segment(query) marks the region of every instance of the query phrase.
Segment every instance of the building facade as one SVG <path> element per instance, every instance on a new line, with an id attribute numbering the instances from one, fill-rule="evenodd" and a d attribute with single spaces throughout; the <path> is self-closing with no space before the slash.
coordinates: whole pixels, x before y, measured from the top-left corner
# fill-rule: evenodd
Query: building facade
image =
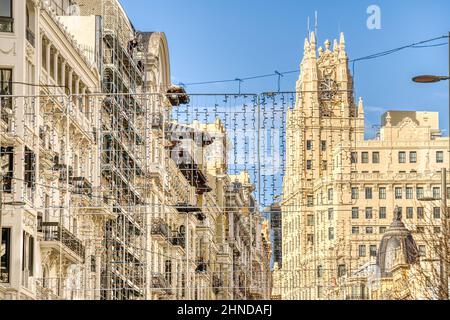
<path id="1" fill-rule="evenodd" d="M 171 84 L 168 44 L 164 33 L 136 31 L 118 0 L 70 0 L 28 1 L 0 0 L 2 11 L 0 15 L 0 72 L 1 126 L 0 137 L 2 166 L 0 207 L 2 236 L 1 257 L 0 299 L 78 299 L 83 300 L 206 299 L 267 299 L 270 295 L 270 243 L 253 194 L 255 188 L 246 172 L 230 175 L 227 167 L 229 143 L 225 126 L 220 120 L 210 124 L 179 122 L 174 115 L 178 106 L 188 104 L 190 99 L 183 89 Z"/>
<path id="2" fill-rule="evenodd" d="M 392 221 L 395 207 L 400 207 L 406 226 L 414 234 L 421 256 L 430 258 L 433 254 L 424 235 L 441 233 L 441 210 L 439 202 L 422 202 L 425 197 L 441 198 L 441 170 L 448 165 L 448 138 L 442 137 L 437 112 L 388 111 L 383 116 L 377 137 L 367 141 L 364 136 L 365 122 L 364 105 L 361 98 L 356 104 L 353 95 L 353 81 L 349 71 L 344 36 L 334 42 L 326 41 L 324 47 L 317 49 L 315 36 L 313 32 L 310 38 L 305 40 L 305 48 L 300 77 L 297 83 L 297 99 L 295 108 L 288 113 L 287 128 L 287 167 L 283 185 L 282 218 L 283 264 L 281 270 L 282 299 L 344 299 L 345 295 L 335 295 L 336 291 L 346 280 L 347 276 L 356 274 L 377 256 L 381 239 Z"/>

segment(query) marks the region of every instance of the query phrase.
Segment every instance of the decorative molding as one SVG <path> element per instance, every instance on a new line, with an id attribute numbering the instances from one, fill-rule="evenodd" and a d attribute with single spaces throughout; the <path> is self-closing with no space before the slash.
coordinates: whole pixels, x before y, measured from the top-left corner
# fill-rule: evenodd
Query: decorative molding
<path id="1" fill-rule="evenodd" d="M 0 52 L 6 55 L 8 55 L 12 53 L 14 57 L 15 56 L 17 55 L 16 46 L 16 45 L 15 41 L 10 49 L 6 49 L 6 50 L 0 48 Z"/>

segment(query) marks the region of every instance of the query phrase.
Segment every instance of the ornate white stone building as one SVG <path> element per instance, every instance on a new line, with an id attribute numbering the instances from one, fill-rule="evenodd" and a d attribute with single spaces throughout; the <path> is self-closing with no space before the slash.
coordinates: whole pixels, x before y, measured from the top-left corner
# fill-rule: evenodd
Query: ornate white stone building
<path id="1" fill-rule="evenodd" d="M 297 99 L 295 107 L 287 116 L 287 167 L 283 184 L 282 218 L 283 264 L 281 271 L 281 290 L 283 299 L 346 299 L 349 291 L 341 290 L 336 294 L 336 289 L 345 283 L 345 278 L 354 273 L 376 256 L 382 236 L 393 219 L 394 208 L 398 206 L 402 212 L 406 226 L 413 232 L 422 256 L 430 258 L 434 255 L 420 236 L 430 233 L 440 234 L 440 202 L 424 202 L 418 201 L 425 197 L 439 198 L 442 190 L 440 170 L 448 165 L 448 139 L 441 136 L 438 114 L 434 112 L 390 111 L 383 115 L 380 129 L 376 138 L 367 141 L 364 136 L 365 122 L 364 105 L 362 99 L 355 103 L 353 95 L 353 81 L 349 71 L 344 35 L 332 43 L 325 41 L 325 47 L 318 50 L 314 33 L 305 42 L 300 78 L 297 83 Z"/>

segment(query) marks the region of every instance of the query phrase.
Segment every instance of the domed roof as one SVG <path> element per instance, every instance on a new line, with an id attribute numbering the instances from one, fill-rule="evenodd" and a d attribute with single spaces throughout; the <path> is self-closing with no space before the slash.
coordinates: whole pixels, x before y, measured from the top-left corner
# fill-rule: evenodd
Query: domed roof
<path id="1" fill-rule="evenodd" d="M 411 232 L 406 227 L 402 221 L 402 214 L 397 207 L 394 212 L 394 221 L 384 235 L 381 242 L 377 258 L 377 265 L 380 269 L 382 277 L 388 277 L 392 276 L 391 270 L 394 265 L 398 263 L 411 265 L 417 263 L 419 259 L 419 251 Z"/>

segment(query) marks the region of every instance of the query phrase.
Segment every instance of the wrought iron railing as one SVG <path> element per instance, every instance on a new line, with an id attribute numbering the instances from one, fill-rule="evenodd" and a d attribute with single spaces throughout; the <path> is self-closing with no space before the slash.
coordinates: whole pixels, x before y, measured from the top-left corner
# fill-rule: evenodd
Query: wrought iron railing
<path id="1" fill-rule="evenodd" d="M 60 223 L 46 222 L 41 224 L 39 231 L 43 233 L 43 237 L 44 241 L 53 241 L 60 242 L 66 247 L 76 254 L 76 255 L 84 260 L 85 256 L 85 249 L 81 241 L 74 235 L 69 231 L 60 225 Z"/>

